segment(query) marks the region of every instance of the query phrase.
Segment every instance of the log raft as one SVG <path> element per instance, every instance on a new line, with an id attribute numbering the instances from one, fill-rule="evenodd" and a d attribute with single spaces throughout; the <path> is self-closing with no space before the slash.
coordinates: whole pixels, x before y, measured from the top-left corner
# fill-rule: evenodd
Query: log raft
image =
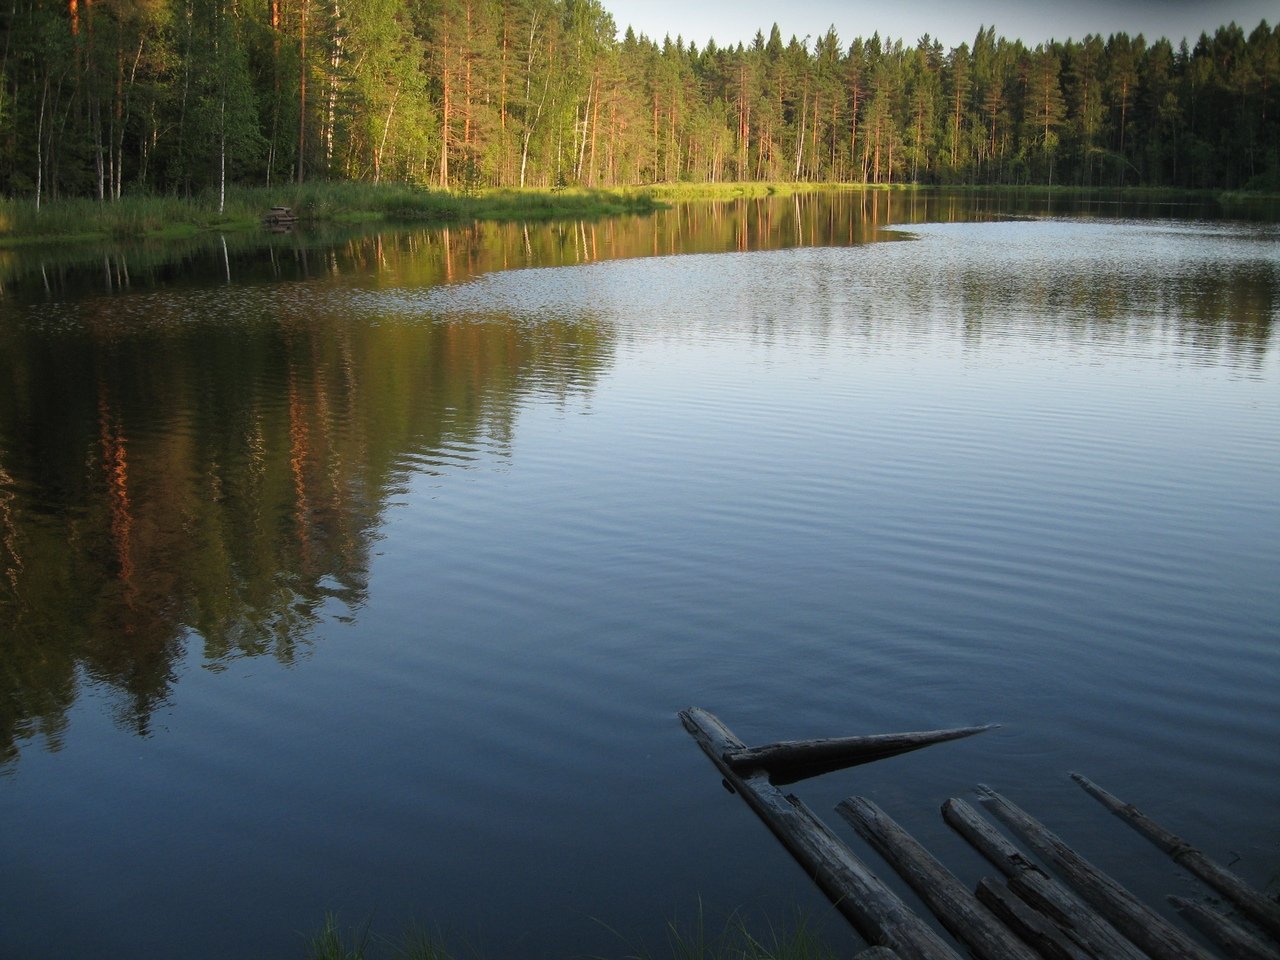
<path id="1" fill-rule="evenodd" d="M 974 891 L 870 799 L 850 796 L 836 808 L 868 845 L 912 888 L 928 913 L 918 915 L 797 797 L 781 790 L 782 785 L 991 730 L 991 726 L 774 743 L 748 748 L 715 715 L 696 707 L 679 712 L 683 725 L 719 771 L 725 785 L 752 809 L 870 946 L 858 958 L 893 960 L 956 960 L 963 955 L 983 960 L 1219 960 L 1280 960 L 1280 906 L 1147 817 L 1077 773 L 1072 776 L 1088 793 L 1209 886 L 1201 900 L 1224 897 L 1238 913 L 1232 917 L 1195 900 L 1172 898 L 1175 907 L 1192 925 L 1186 930 L 1145 905 L 1027 813 L 988 787 L 977 789 L 982 805 L 1036 854 L 1028 855 L 964 799 L 951 798 L 942 807 L 943 819 L 1003 876 L 978 878 Z M 1191 935 L 1190 928 L 1200 931 L 1223 952 L 1216 954 Z"/>

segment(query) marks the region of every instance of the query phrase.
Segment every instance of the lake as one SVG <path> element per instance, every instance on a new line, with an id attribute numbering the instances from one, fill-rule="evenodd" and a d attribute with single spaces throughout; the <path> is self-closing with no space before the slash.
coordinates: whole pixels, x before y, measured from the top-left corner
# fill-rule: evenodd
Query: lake
<path id="1" fill-rule="evenodd" d="M 8 253 L 0 279 L 0 957 L 298 957 L 329 911 L 345 926 L 396 937 L 413 922 L 484 958 L 622 957 L 663 943 L 668 920 L 787 925 L 805 914 L 846 954 L 857 942 L 765 828 L 732 796 L 675 717 L 689 704 L 713 710 L 747 742 L 1000 722 L 998 731 L 793 786 L 876 868 L 880 863 L 831 811 L 848 794 L 872 797 L 972 882 L 987 872 L 940 821 L 937 805 L 987 782 L 1031 810 L 1150 903 L 1200 889 L 1068 780 L 1079 769 L 1262 887 L 1280 878 L 1280 238 L 1274 211 L 1150 203 L 1131 206 L 928 192 L 835 194 L 680 205 L 654 216 L 586 222 L 233 238 L 187 247 Z"/>

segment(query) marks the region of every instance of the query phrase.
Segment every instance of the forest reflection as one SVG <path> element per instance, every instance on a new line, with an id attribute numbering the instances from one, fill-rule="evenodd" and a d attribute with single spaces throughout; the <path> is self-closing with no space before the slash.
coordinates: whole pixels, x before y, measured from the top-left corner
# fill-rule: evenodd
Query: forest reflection
<path id="1" fill-rule="evenodd" d="M 412 474 L 461 470 L 507 449 L 518 404 L 531 393 L 561 397 L 589 389 L 612 353 L 607 329 L 588 320 L 548 321 L 532 332 L 493 316 L 488 323 L 381 324 L 331 311 L 268 304 L 234 319 L 211 306 L 202 322 L 191 322 L 185 297 L 150 296 L 145 323 L 123 322 L 111 298 L 89 298 L 65 307 L 67 324 L 52 333 L 43 322 L 0 326 L 0 704 L 0 763 L 15 758 L 21 741 L 39 735 L 56 750 L 71 706 L 85 682 L 110 687 L 119 721 L 144 735 L 175 682 L 175 665 L 196 644 L 206 665 L 261 654 L 292 662 L 321 615 L 351 615 L 366 599 L 371 542 L 388 501 Z"/>
<path id="2" fill-rule="evenodd" d="M 459 283 L 487 272 L 524 267 L 562 266 L 633 257 L 847 245 L 901 238 L 882 228 L 933 222 L 979 221 L 1021 216 L 1065 215 L 1130 216 L 1198 216 L 1218 213 L 1213 203 L 1175 204 L 1155 199 L 1121 202 L 1080 197 L 1065 200 L 1010 193 L 854 190 L 675 204 L 654 214 L 540 223 L 479 223 L 427 229 L 358 228 L 355 232 L 327 226 L 294 234 L 242 233 L 185 242 L 139 243 L 103 248 L 13 248 L 0 251 L 0 298 L 22 301 L 218 282 L 247 283 L 345 276 L 370 285 Z M 1241 208 L 1232 215 L 1247 215 L 1252 208 Z"/>
<path id="3" fill-rule="evenodd" d="M 195 652 L 213 668 L 241 656 L 295 660 L 324 616 L 355 616 L 367 597 L 371 548 L 388 504 L 414 474 L 460 472 L 507 453 L 521 406 L 530 400 L 587 395 L 614 361 L 624 315 L 570 299 L 552 282 L 511 284 L 522 303 L 491 303 L 487 314 L 465 318 L 368 308 L 370 292 L 414 291 L 514 268 L 571 265 L 642 256 L 851 245 L 904 238 L 884 226 L 997 219 L 1050 212 L 1151 216 L 1151 207 L 1058 210 L 1008 196 L 849 192 L 681 205 L 653 216 L 536 224 L 487 224 L 324 237 L 251 237 L 208 246 L 118 249 L 86 255 L 11 251 L 0 270 L 8 304 L 0 341 L 0 766 L 13 761 L 29 739 L 60 745 L 69 709 L 87 683 L 111 689 L 120 723 L 144 735 L 174 686 L 179 662 Z M 1134 272 L 1031 270 L 1017 244 L 925 268 L 903 244 L 894 275 L 846 277 L 841 308 L 796 293 L 810 277 L 793 276 L 783 285 L 749 267 L 734 291 L 739 319 L 768 334 L 874 335 L 943 322 L 974 344 L 1023 317 L 1070 339 L 1162 335 L 1220 352 L 1228 363 L 1262 361 L 1277 313 L 1277 269 L 1260 260 L 1225 266 L 1153 263 Z M 645 296 L 686 296 L 645 286 L 628 296 L 626 315 L 651 325 Z M 729 294 L 722 268 L 709 268 L 702 278 L 722 306 Z"/>

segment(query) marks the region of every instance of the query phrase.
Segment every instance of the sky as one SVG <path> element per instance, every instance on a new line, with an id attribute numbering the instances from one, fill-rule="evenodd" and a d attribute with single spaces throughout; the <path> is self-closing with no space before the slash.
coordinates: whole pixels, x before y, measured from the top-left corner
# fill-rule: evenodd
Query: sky
<path id="1" fill-rule="evenodd" d="M 680 35 L 702 47 L 710 36 L 721 46 L 750 42 L 759 28 L 767 37 L 770 26 L 777 21 L 785 42 L 792 35 L 817 37 L 833 24 L 843 42 L 875 33 L 913 43 L 926 32 L 949 48 L 972 40 L 980 26 L 995 24 L 997 35 L 1022 40 L 1031 46 L 1050 39 L 1080 38 L 1089 33 L 1143 33 L 1149 41 L 1165 35 L 1176 43 L 1185 37 L 1193 44 L 1199 35 L 1233 20 L 1250 32 L 1264 17 L 1272 27 L 1280 18 L 1280 4 L 1273 0 L 782 0 L 615 0 L 602 0 L 602 4 L 614 17 L 620 36 L 629 24 L 654 39 Z"/>

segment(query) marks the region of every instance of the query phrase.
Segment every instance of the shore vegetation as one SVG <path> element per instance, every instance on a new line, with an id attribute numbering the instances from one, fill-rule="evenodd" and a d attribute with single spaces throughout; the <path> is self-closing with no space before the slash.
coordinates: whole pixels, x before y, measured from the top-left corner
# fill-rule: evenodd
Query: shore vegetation
<path id="1" fill-rule="evenodd" d="M 229 189 L 225 198 L 207 194 L 188 198 L 173 196 L 130 196 L 111 203 L 84 198 L 66 198 L 37 207 L 25 199 L 0 200 L 0 246 L 55 242 L 127 239 L 186 239 L 210 231 L 226 232 L 258 229 L 271 206 L 288 206 L 303 226 L 378 221 L 410 223 L 445 223 L 480 220 L 539 220 L 559 217 L 590 218 L 627 213 L 646 213 L 661 205 L 652 192 L 640 190 L 574 188 L 559 190 L 486 189 L 467 193 L 394 184 L 342 182 L 289 185 L 281 188 L 239 187 Z"/>
<path id="2" fill-rule="evenodd" d="M 633 944 L 623 944 L 626 960 L 836 960 L 838 954 L 812 927 L 803 916 L 783 931 L 768 927 L 763 934 L 754 932 L 741 917 L 732 915 L 721 930 L 709 930 L 700 910 L 692 922 L 685 924 L 674 921 L 667 924 L 665 946 L 656 950 Z M 459 956 L 449 948 L 441 936 L 413 926 L 397 939 L 372 935 L 369 924 L 344 930 L 335 915 L 329 913 L 317 931 L 306 938 L 305 960 L 450 960 L 477 960 L 477 951 L 468 950 Z M 578 956 L 568 950 L 565 958 Z"/>
<path id="3" fill-rule="evenodd" d="M 0 195 L 37 207 L 77 197 L 122 204 L 131 196 L 203 196 L 220 216 L 238 215 L 235 186 L 276 189 L 342 181 L 410 185 L 473 195 L 486 188 L 610 188 L 659 183 L 1060 184 L 1088 187 L 1156 187 L 1280 191 L 1280 26 L 1228 23 L 1191 38 L 1091 33 L 1079 39 L 1011 38 L 975 24 L 973 40 L 947 47 L 934 38 L 844 37 L 819 22 L 803 40 L 760 22 L 751 42 L 720 46 L 711 38 L 651 38 L 617 22 L 602 0 L 370 0 L 351 5 L 321 0 L 114 0 L 110 3 L 14 1 L 0 24 Z"/>

